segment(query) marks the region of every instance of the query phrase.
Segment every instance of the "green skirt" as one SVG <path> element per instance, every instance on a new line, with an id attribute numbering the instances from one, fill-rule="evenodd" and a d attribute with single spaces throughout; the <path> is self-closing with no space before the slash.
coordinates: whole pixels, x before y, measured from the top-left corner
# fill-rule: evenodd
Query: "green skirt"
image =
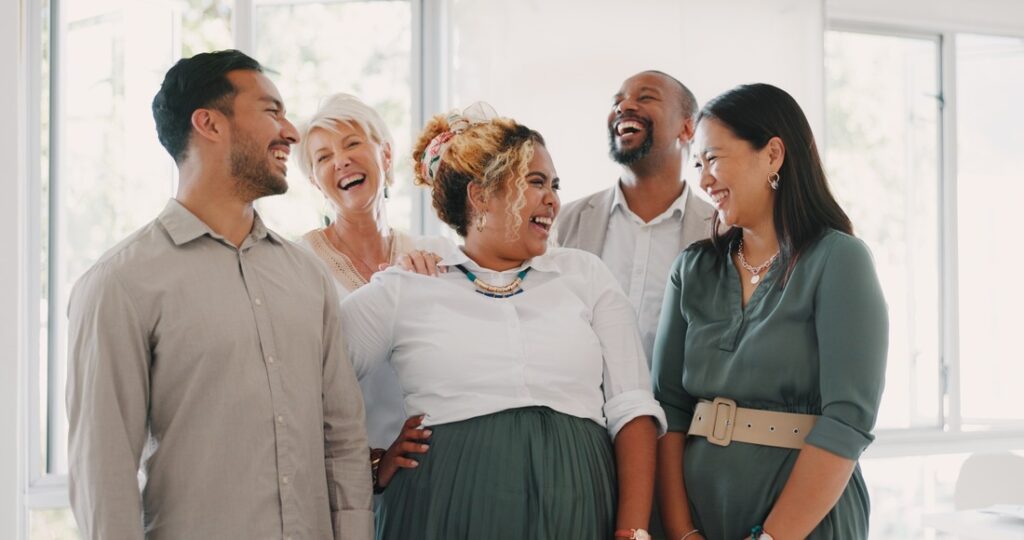
<path id="1" fill-rule="evenodd" d="M 557 412 L 544 406 L 507 410 L 458 422 L 433 426 L 429 451 L 419 458 L 420 465 L 414 469 L 400 469 L 384 493 L 376 515 L 377 540 L 442 540 L 476 538 L 519 540 L 523 539 L 610 538 L 614 530 L 616 511 L 615 461 L 610 437 L 605 429 L 594 422 Z"/>

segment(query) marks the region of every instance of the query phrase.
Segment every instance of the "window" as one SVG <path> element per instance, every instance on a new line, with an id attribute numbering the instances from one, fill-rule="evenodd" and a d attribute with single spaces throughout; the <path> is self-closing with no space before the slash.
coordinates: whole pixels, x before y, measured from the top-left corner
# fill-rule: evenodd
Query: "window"
<path id="1" fill-rule="evenodd" d="M 885 394 L 877 426 L 884 429 L 940 425 L 939 292 L 939 194 L 941 158 L 940 137 L 939 42 L 935 37 L 911 37 L 832 31 L 826 33 L 826 138 L 824 159 L 834 193 L 850 216 L 856 234 L 870 245 L 889 308 L 890 342 Z"/>
<path id="2" fill-rule="evenodd" d="M 1024 192 L 1014 172 L 1024 166 L 1016 143 L 1024 138 L 1024 114 L 1012 105 L 1024 91 L 1024 43 L 1022 39 L 943 32 L 917 34 L 857 26 L 826 31 L 826 136 L 824 157 L 833 189 L 853 220 L 856 233 L 870 245 L 890 309 L 890 348 L 886 387 L 880 412 L 878 441 L 861 462 L 872 499 L 872 536 L 882 538 L 924 537 L 921 515 L 952 510 L 955 479 L 968 450 L 1024 450 L 1024 401 L 1017 387 L 1024 376 L 1014 337 L 1024 292 L 1013 284 L 1014 270 L 1024 264 L 1024 256 L 1014 247 L 1015 209 Z"/>
<path id="3" fill-rule="evenodd" d="M 1024 139 L 1024 110 L 1019 106 L 1024 90 L 1024 39 L 973 35 L 956 36 L 957 212 L 957 253 L 959 279 L 959 358 L 961 415 L 965 429 L 982 429 L 987 426 L 1015 423 L 1019 426 L 1024 415 L 1024 395 L 1019 388 L 1024 376 L 1018 326 L 1024 301 L 1024 289 L 1015 285 L 1015 277 L 1024 266 L 1024 253 L 1012 242 L 1019 227 L 1019 206 L 1024 197 L 1024 186 L 1019 177 L 1024 165 L 1019 143 Z"/>

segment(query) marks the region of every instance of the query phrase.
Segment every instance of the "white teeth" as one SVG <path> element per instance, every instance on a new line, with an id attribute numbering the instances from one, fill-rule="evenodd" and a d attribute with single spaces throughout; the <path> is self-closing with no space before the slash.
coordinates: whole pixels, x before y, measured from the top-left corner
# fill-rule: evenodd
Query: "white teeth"
<path id="1" fill-rule="evenodd" d="M 713 202 L 717 204 L 722 200 L 728 195 L 728 191 L 722 190 L 710 194 Z"/>
<path id="2" fill-rule="evenodd" d="M 344 178 L 340 184 L 340 186 L 343 190 L 347 188 L 353 184 L 359 181 L 365 180 L 365 175 L 354 175 L 356 176 L 351 176 Z"/>
<path id="3" fill-rule="evenodd" d="M 642 130 L 644 126 L 639 122 L 631 120 L 624 120 L 618 124 L 617 128 L 617 132 L 619 135 L 623 135 L 627 129 L 638 130 L 636 131 Z"/>
<path id="4" fill-rule="evenodd" d="M 287 160 L 289 154 L 281 150 L 274 150 L 272 154 L 275 159 L 283 160 Z"/>
<path id="5" fill-rule="evenodd" d="M 553 220 L 551 217 L 541 216 L 535 216 L 530 220 L 538 224 L 544 225 L 549 227 L 553 224 Z"/>

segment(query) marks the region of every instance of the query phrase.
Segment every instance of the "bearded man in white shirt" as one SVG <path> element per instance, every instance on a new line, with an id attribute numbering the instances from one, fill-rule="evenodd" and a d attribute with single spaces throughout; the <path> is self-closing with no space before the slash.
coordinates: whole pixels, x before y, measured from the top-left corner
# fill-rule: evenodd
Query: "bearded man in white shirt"
<path id="1" fill-rule="evenodd" d="M 557 223 L 557 241 L 561 246 L 582 249 L 600 256 L 619 282 L 637 313 L 646 355 L 649 364 L 670 266 L 679 253 L 693 242 L 708 237 L 713 208 L 698 197 L 682 178 L 682 169 L 694 131 L 693 118 L 698 109 L 696 99 L 688 88 L 670 75 L 657 71 L 644 71 L 626 79 L 614 97 L 614 104 L 607 119 L 611 158 L 622 166 L 620 177 L 612 187 L 565 205 Z"/>

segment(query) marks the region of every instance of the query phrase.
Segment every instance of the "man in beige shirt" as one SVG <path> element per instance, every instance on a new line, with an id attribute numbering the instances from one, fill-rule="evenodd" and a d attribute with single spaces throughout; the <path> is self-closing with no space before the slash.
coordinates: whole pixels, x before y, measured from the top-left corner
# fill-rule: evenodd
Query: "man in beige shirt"
<path id="1" fill-rule="evenodd" d="M 179 166 L 179 190 L 158 218 L 106 253 L 76 284 L 70 302 L 69 370 L 67 387 L 71 503 L 84 538 L 123 539 L 281 538 L 286 539 L 369 539 L 372 535 L 371 488 L 362 399 L 350 364 L 345 355 L 334 285 L 317 259 L 266 228 L 252 206 L 254 199 L 286 191 L 286 159 L 299 134 L 287 119 L 280 95 L 256 61 L 237 51 L 219 51 L 181 60 L 169 71 L 152 105 L 159 138 Z"/>

